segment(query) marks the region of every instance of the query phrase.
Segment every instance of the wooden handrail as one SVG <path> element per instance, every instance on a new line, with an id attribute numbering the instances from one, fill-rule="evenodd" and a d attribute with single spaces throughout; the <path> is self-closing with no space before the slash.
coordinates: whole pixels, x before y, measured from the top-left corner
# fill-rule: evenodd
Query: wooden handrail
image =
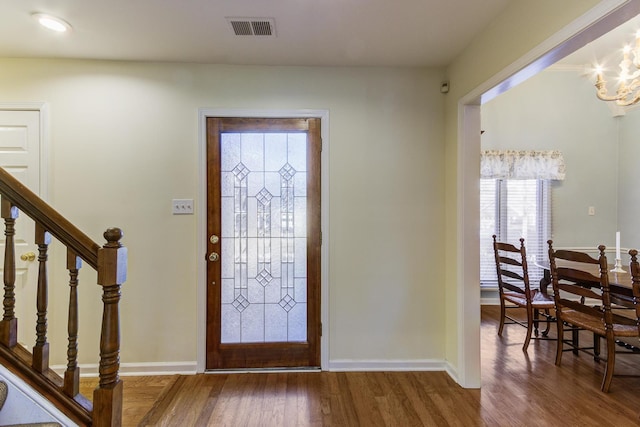
<path id="1" fill-rule="evenodd" d="M 120 243 L 123 233 L 119 228 L 108 228 L 103 235 L 107 243 L 100 246 L 5 170 L 0 167 L 0 215 L 5 224 L 4 284 L 3 315 L 0 321 L 0 362 L 49 399 L 80 425 L 120 427 L 122 420 L 122 382 L 118 376 L 120 345 L 119 309 L 120 289 L 126 279 L 127 267 L 127 249 Z M 99 383 L 93 394 L 93 404 L 79 393 L 79 368 L 77 362 L 78 344 L 78 304 L 77 291 L 79 270 L 82 264 L 80 258 L 97 271 L 97 284 L 102 287 L 102 298 L 103 308 L 100 344 Z M 14 309 L 17 296 L 15 292 L 15 227 L 20 211 L 35 221 L 35 242 L 38 247 L 37 307 L 36 341 L 32 353 L 17 342 L 18 324 Z M 53 236 L 67 248 L 66 268 L 69 272 L 69 293 L 67 368 L 63 379 L 50 369 L 47 316 L 49 287 L 47 270 L 49 245 Z"/>
<path id="2" fill-rule="evenodd" d="M 98 269 L 97 254 L 100 246 L 54 209 L 4 169 L 0 167 L 0 194 L 11 202 L 22 212 L 44 227 L 50 233 L 63 243 L 73 250 L 94 269 Z"/>

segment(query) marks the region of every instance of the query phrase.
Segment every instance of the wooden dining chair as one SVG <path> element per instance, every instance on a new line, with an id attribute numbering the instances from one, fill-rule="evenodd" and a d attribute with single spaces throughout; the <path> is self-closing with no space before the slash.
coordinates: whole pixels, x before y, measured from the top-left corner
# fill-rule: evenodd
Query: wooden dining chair
<path id="1" fill-rule="evenodd" d="M 611 298 L 609 286 L 607 257 L 606 259 L 604 244 L 598 247 L 599 255 L 598 260 L 583 252 L 553 249 L 553 242 L 548 240 L 551 277 L 555 301 L 558 336 L 556 358 L 556 365 L 560 365 L 565 345 L 569 345 L 569 350 L 594 351 L 590 354 L 598 355 L 600 337 L 605 337 L 607 348 L 606 364 L 601 387 L 602 392 L 608 392 L 614 372 L 616 349 L 616 337 L 639 337 L 639 330 L 634 319 L 614 314 L 611 308 Z M 594 347 L 577 348 L 574 340 L 564 339 L 565 324 L 573 330 L 577 328 L 590 331 L 594 334 Z"/>
<path id="2" fill-rule="evenodd" d="M 630 259 L 630 272 L 632 280 L 633 304 L 635 308 L 636 314 L 636 322 L 637 322 L 639 337 L 640 335 L 640 264 L 637 258 L 638 252 L 636 249 L 632 249 L 629 251 Z"/>
<path id="3" fill-rule="evenodd" d="M 554 308 L 553 299 L 536 289 L 530 288 L 524 239 L 520 237 L 520 248 L 516 247 L 510 243 L 498 242 L 496 235 L 493 235 L 493 244 L 499 290 L 501 312 L 498 335 L 502 336 L 503 329 L 505 324 L 518 324 L 528 329 L 522 350 L 526 352 L 532 336 L 532 332 L 538 337 L 539 322 L 547 323 L 547 327 L 542 334 L 545 338 L 549 331 L 550 321 L 549 310 Z M 526 323 L 508 314 L 508 309 L 526 309 Z M 545 320 L 539 320 L 541 312 Z"/>

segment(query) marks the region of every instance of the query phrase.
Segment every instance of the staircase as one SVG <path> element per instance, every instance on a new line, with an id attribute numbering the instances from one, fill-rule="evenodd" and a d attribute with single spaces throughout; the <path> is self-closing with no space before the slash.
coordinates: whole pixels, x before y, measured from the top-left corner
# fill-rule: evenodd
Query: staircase
<path id="1" fill-rule="evenodd" d="M 122 419 L 122 382 L 119 378 L 119 312 L 120 288 L 126 279 L 127 261 L 127 249 L 121 245 L 122 231 L 113 227 L 104 232 L 105 243 L 101 247 L 2 168 L 0 168 L 0 217 L 4 219 L 5 232 L 3 317 L 0 321 L 0 363 L 50 402 L 76 424 L 90 426 L 120 426 Z M 99 383 L 93 394 L 93 403 L 79 393 L 78 340 L 78 277 L 83 261 L 97 272 L 97 284 L 101 286 L 103 307 L 100 344 Z M 30 217 L 35 223 L 35 243 L 38 249 L 37 301 L 33 302 L 37 308 L 36 339 L 32 350 L 18 344 L 18 320 L 15 316 L 16 291 L 15 282 L 15 226 L 20 213 Z M 49 367 L 49 344 L 47 340 L 48 281 L 47 272 L 47 252 L 53 237 L 67 248 L 66 267 L 69 273 L 69 287 L 67 367 L 62 378 Z"/>

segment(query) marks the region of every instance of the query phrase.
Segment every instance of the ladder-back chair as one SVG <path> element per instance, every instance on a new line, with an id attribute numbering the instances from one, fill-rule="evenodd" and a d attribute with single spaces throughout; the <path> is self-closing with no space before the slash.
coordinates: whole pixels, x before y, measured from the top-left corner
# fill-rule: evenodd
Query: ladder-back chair
<path id="1" fill-rule="evenodd" d="M 630 273 L 632 278 L 633 304 L 635 308 L 636 314 L 636 321 L 638 328 L 639 338 L 640 336 L 640 264 L 637 258 L 638 252 L 636 249 L 632 249 L 629 251 L 630 259 Z"/>
<path id="2" fill-rule="evenodd" d="M 497 237 L 493 234 L 493 242 L 499 291 L 501 314 L 498 335 L 502 336 L 503 329 L 505 324 L 518 324 L 528 329 L 522 350 L 526 352 L 533 333 L 538 336 L 538 326 L 540 321 L 544 322 L 548 325 L 542 335 L 546 338 L 551 320 L 549 316 L 549 310 L 554 308 L 553 299 L 538 290 L 530 288 L 524 239 L 520 237 L 520 247 L 518 248 L 511 244 L 497 241 Z M 526 323 L 506 313 L 510 309 L 526 309 Z M 544 320 L 540 320 L 540 311 L 544 311 Z"/>
<path id="3" fill-rule="evenodd" d="M 585 347 L 576 349 L 586 351 L 593 349 L 597 357 L 599 339 L 604 336 L 607 346 L 607 358 L 601 388 L 602 392 L 608 392 L 614 371 L 616 348 L 616 337 L 637 337 L 639 332 L 635 320 L 612 313 L 607 261 L 604 244 L 598 247 L 599 257 L 595 259 L 586 253 L 567 250 L 554 250 L 552 246 L 553 242 L 549 239 L 549 259 L 556 311 L 558 337 L 556 359 L 556 365 L 560 365 L 565 343 L 569 344 L 572 350 L 576 350 L 574 340 L 564 340 L 565 324 L 594 333 L 594 348 Z"/>

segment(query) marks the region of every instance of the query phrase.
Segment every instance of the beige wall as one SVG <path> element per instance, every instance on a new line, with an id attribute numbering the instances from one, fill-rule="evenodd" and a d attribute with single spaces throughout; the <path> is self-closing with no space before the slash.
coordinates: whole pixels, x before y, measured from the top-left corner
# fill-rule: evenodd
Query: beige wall
<path id="1" fill-rule="evenodd" d="M 169 203 L 172 198 L 195 198 L 198 205 L 198 108 L 323 109 L 330 110 L 330 267 L 330 360 L 375 361 L 447 360 L 454 370 L 461 369 L 459 321 L 462 315 L 477 316 L 476 311 L 459 312 L 459 294 L 464 292 L 459 273 L 458 211 L 463 207 L 458 199 L 458 101 L 599 2 L 592 0 L 516 0 L 467 49 L 447 70 L 451 91 L 444 99 L 438 91 L 443 75 L 439 70 L 409 69 L 252 67 L 48 60 L 0 59 L 0 102 L 44 101 L 49 104 L 51 125 L 50 202 L 99 242 L 106 226 L 121 225 L 130 254 L 130 276 L 122 292 L 122 363 L 187 362 L 196 361 L 196 262 L 197 256 L 196 217 L 171 216 Z M 91 328 L 99 306 L 93 288 L 95 281 L 85 274 L 81 291 L 84 304 L 81 336 L 84 364 L 96 361 L 90 353 L 98 341 Z M 51 291 L 50 325 L 64 323 L 66 297 Z M 53 364 L 64 362 L 64 331 L 52 337 Z"/>
<path id="2" fill-rule="evenodd" d="M 198 108 L 263 109 L 329 109 L 330 185 L 329 273 L 330 309 L 330 360 L 362 361 L 366 360 L 401 361 L 444 360 L 445 353 L 442 320 L 445 313 L 443 280 L 444 196 L 443 95 L 439 93 L 442 71 L 421 69 L 260 67 L 55 60 L 0 59 L 0 102 L 44 101 L 49 104 L 51 144 L 49 169 L 50 203 L 99 243 L 103 229 L 116 224 L 125 231 L 124 243 L 129 249 L 129 276 L 122 293 L 122 363 L 142 364 L 152 362 L 196 362 L 197 258 L 197 217 L 170 215 L 171 198 L 194 198 L 197 205 L 205 202 L 198 199 Z M 81 362 L 94 364 L 98 337 L 90 326 L 98 324 L 99 301 L 94 277 L 82 275 Z M 61 332 L 51 333 L 53 364 L 64 363 L 66 303 L 65 278 L 61 266 L 51 268 L 60 281 L 51 292 L 50 327 L 63 325 Z"/>

